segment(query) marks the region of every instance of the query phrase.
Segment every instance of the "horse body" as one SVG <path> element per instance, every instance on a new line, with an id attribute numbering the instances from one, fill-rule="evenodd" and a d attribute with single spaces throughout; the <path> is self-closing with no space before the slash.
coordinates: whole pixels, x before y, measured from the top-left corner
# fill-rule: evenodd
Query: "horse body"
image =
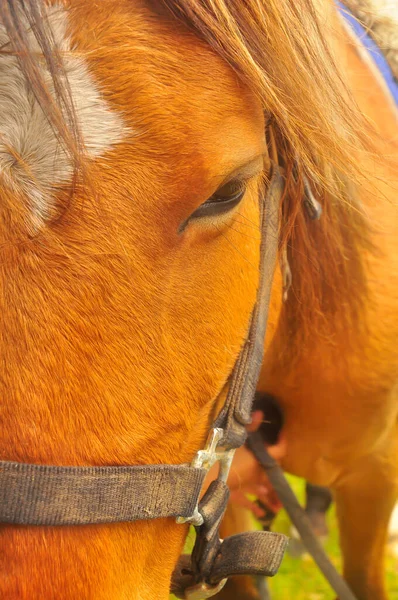
<path id="1" fill-rule="evenodd" d="M 258 389 L 277 398 L 284 412 L 283 434 L 286 445 L 286 454 L 282 460 L 284 469 L 313 483 L 331 487 L 335 493 L 344 561 L 344 573 L 359 600 L 387 599 L 383 581 L 384 557 L 389 519 L 398 494 L 398 354 L 397 347 L 398 253 L 397 249 L 398 225 L 396 200 L 398 169 L 396 158 L 397 112 L 375 74 L 345 31 L 332 7 L 325 20 L 337 61 L 361 111 L 376 125 L 378 131 L 377 150 L 385 159 L 384 163 L 357 152 L 364 172 L 375 177 L 360 186 L 360 202 L 371 225 L 373 249 L 364 253 L 365 260 L 366 302 L 344 327 L 344 307 L 325 318 L 311 312 L 311 304 L 304 308 L 309 324 L 307 337 L 302 337 L 302 328 L 294 326 L 294 314 L 298 313 L 293 268 L 292 273 L 293 282 L 287 301 L 292 307 L 281 305 L 282 289 L 280 276 L 275 280 L 273 309 L 270 318 L 274 326 L 268 337 L 267 348 Z M 258 597 L 249 583 L 245 593 Z M 357 281 L 353 275 L 352 294 L 356 294 Z M 235 521 L 227 530 L 240 529 Z"/>

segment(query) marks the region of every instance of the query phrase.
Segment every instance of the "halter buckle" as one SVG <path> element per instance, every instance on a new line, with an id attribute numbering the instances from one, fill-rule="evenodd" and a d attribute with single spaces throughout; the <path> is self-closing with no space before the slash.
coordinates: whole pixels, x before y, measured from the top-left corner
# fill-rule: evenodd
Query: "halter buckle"
<path id="1" fill-rule="evenodd" d="M 214 585 L 210 585 L 204 582 L 198 584 L 189 588 L 185 592 L 185 600 L 200 600 L 212 597 L 220 591 L 224 586 L 227 581 L 227 578 L 221 580 L 218 584 Z"/>
<path id="2" fill-rule="evenodd" d="M 222 439 L 225 431 L 221 428 L 213 428 L 210 432 L 203 450 L 198 451 L 192 461 L 191 467 L 204 469 L 208 472 L 216 462 L 220 462 L 220 470 L 218 478 L 225 482 L 228 476 L 235 451 L 235 449 L 227 450 L 217 449 L 219 443 Z M 203 518 L 198 509 L 199 498 L 193 513 L 190 517 L 177 517 L 176 521 L 180 524 L 189 523 L 195 526 L 199 526 L 203 524 Z M 204 598 L 205 596 L 200 596 Z"/>

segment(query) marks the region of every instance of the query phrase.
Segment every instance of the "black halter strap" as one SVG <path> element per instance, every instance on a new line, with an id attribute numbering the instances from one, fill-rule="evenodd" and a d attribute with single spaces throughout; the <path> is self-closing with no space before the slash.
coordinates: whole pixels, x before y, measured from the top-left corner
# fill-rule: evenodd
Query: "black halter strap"
<path id="1" fill-rule="evenodd" d="M 53 526 L 66 525 L 80 525 L 142 520 L 166 517 L 190 516 L 194 512 L 207 470 L 184 465 L 164 465 L 97 467 L 64 467 L 8 462 L 0 462 L 0 523 Z"/>
<path id="2" fill-rule="evenodd" d="M 231 537 L 221 542 L 219 538 L 219 526 L 227 504 L 229 492 L 225 483 L 234 450 L 243 444 L 246 438 L 245 426 L 250 420 L 251 409 L 262 360 L 269 299 L 277 253 L 278 235 L 278 217 L 284 184 L 279 169 L 274 167 L 265 203 L 261 202 L 261 232 L 260 273 L 257 300 L 252 314 L 249 333 L 235 365 L 226 402 L 214 425 L 206 448 L 196 455 L 191 465 L 167 465 L 96 467 L 69 467 L 25 464 L 5 461 L 0 462 L 0 522 L 25 525 L 79 525 L 129 521 L 179 516 L 178 522 L 189 522 L 195 525 L 197 533 L 196 543 L 188 567 L 185 560 L 184 573 L 177 569 L 173 581 L 173 589 L 182 597 L 191 599 L 208 597 L 219 591 L 229 574 L 249 574 L 275 575 L 287 544 L 285 536 L 266 532 L 253 532 Z M 221 465 L 219 478 L 210 485 L 203 499 L 199 501 L 202 485 L 208 469 L 218 460 Z"/>
<path id="3" fill-rule="evenodd" d="M 265 202 L 260 204 L 260 224 L 261 238 L 259 282 L 256 302 L 252 314 L 248 336 L 238 358 L 232 375 L 226 402 L 215 422 L 215 426 L 223 428 L 224 432 L 223 445 L 227 448 L 237 448 L 243 444 L 247 436 L 245 426 L 250 423 L 252 407 L 263 358 L 265 334 L 268 316 L 269 304 L 277 254 L 279 234 L 279 218 L 280 204 L 284 188 L 284 180 L 278 167 L 274 166 L 271 180 Z"/>

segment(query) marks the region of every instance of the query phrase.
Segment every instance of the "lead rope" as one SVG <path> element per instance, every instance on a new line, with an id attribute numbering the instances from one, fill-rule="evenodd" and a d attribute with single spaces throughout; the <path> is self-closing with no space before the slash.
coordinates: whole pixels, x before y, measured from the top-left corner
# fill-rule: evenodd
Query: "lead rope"
<path id="1" fill-rule="evenodd" d="M 249 434 L 247 445 L 263 468 L 266 473 L 269 480 L 276 492 L 291 521 L 299 533 L 306 549 L 313 558 L 315 562 L 334 591 L 338 594 L 339 600 L 357 600 L 347 583 L 337 571 L 333 564 L 330 561 L 313 530 L 309 518 L 299 503 L 281 468 L 275 460 L 271 457 L 266 448 L 263 438 L 259 432 Z"/>

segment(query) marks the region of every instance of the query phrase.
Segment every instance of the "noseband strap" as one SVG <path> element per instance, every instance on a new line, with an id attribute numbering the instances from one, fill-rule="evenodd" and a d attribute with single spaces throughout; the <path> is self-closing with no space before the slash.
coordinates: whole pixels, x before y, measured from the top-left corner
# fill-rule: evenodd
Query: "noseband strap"
<path id="1" fill-rule="evenodd" d="M 163 465 L 100 467 L 65 467 L 8 462 L 0 462 L 0 522 L 25 525 L 41 525 L 48 526 L 96 524 L 181 516 L 189 517 L 195 509 L 196 502 L 202 488 L 206 470 L 184 465 Z"/>
<path id="2" fill-rule="evenodd" d="M 226 481 L 234 450 L 244 443 L 262 360 L 269 300 L 277 254 L 279 213 L 284 186 L 283 178 L 278 167 L 274 167 L 265 202 L 261 201 L 260 214 L 261 243 L 260 254 L 260 273 L 256 303 L 252 314 L 248 336 L 239 355 L 232 374 L 226 402 L 215 422 L 206 448 L 198 452 L 190 466 L 181 465 L 116 466 L 112 467 L 64 467 L 0 461 L 0 523 L 27 525 L 80 525 L 130 521 L 178 516 L 177 522 L 188 522 L 195 525 L 197 536 L 189 567 L 185 569 L 183 578 L 176 571 L 173 585 L 183 598 L 195 599 L 209 597 L 218 591 L 229 575 L 244 573 L 274 575 L 281 561 L 286 544 L 285 536 L 263 532 L 252 532 L 226 539 L 222 543 L 219 537 L 219 526 L 227 505 L 229 494 Z M 212 465 L 220 461 L 220 473 L 218 479 L 210 485 L 203 499 L 199 500 L 204 477 Z"/>

